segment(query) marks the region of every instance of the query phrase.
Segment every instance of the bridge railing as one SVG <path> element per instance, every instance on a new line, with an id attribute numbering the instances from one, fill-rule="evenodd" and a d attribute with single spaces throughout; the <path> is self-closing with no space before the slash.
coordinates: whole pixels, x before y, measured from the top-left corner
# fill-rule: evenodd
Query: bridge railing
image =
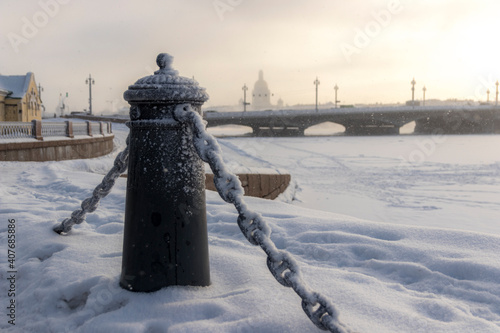
<path id="1" fill-rule="evenodd" d="M 90 122 L 90 121 L 74 123 L 70 121 L 60 122 L 45 122 L 38 120 L 34 120 L 31 122 L 0 122 L 0 140 L 32 138 L 39 140 L 43 140 L 44 137 L 68 137 L 72 138 L 76 135 L 90 136 L 112 134 L 112 127 L 110 123 L 96 122 Z"/>

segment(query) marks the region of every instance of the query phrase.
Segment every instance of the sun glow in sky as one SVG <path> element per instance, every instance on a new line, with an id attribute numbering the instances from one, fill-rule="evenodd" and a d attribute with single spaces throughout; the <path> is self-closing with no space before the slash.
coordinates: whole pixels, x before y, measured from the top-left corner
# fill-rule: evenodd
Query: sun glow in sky
<path id="1" fill-rule="evenodd" d="M 54 112 L 61 94 L 69 93 L 66 103 L 72 111 L 88 109 L 88 87 L 84 82 L 90 72 L 95 80 L 93 88 L 93 109 L 98 112 L 108 112 L 113 108 L 127 105 L 121 96 L 127 87 L 141 77 L 151 74 L 156 69 L 155 58 L 159 52 L 168 52 L 174 56 L 174 66 L 182 76 L 194 77 L 211 95 L 205 106 L 236 105 L 243 96 L 242 85 L 247 84 L 252 89 L 261 69 L 274 97 L 270 100 L 274 104 L 281 97 L 287 105 L 314 103 L 315 95 L 314 79 L 319 78 L 319 103 L 334 101 L 334 85 L 339 85 L 339 98 L 344 104 L 367 103 L 402 103 L 411 98 L 411 79 L 416 79 L 416 96 L 420 99 L 425 84 L 427 99 L 467 98 L 486 101 L 486 89 L 491 90 L 490 99 L 495 99 L 495 82 L 500 79 L 500 48 L 498 43 L 500 2 L 493 0 L 466 1 L 462 0 L 350 0 L 199 0 L 145 1 L 1 0 L 0 74 L 5 75 L 19 75 L 31 71 L 44 88 L 42 97 L 49 114 Z"/>

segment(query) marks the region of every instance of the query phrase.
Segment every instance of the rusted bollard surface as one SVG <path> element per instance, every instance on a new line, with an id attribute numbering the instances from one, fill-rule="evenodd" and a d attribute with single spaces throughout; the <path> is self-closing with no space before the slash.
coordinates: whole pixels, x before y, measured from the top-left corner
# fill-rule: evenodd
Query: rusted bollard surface
<path id="1" fill-rule="evenodd" d="M 191 127 L 174 119 L 173 114 L 175 107 L 186 102 L 199 111 L 208 97 L 204 90 L 193 80 L 179 76 L 171 67 L 172 58 L 166 54 L 160 54 L 156 60 L 160 68 L 154 75 L 140 79 L 125 92 L 124 97 L 131 105 L 130 118 L 130 148 L 126 202 L 122 271 L 120 282 L 122 287 L 132 291 L 154 291 L 169 285 L 186 285 L 205 286 L 210 284 L 204 177 L 204 165 L 193 147 Z"/>

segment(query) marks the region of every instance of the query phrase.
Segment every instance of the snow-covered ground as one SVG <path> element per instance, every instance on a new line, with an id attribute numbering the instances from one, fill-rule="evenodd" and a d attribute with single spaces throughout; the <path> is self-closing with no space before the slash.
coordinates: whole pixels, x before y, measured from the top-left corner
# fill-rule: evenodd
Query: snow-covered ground
<path id="1" fill-rule="evenodd" d="M 263 214 L 273 230 L 272 238 L 279 248 L 289 251 L 298 261 L 305 279 L 311 287 L 331 299 L 340 313 L 340 320 L 356 332 L 500 332 L 500 135 L 457 136 L 403 136 L 380 137 L 225 138 L 219 140 L 230 168 L 271 168 L 288 169 L 295 184 L 280 200 L 270 201 L 254 198 L 246 198 L 251 208 Z M 264 252 L 247 242 L 237 226 L 235 210 L 214 192 L 206 191 L 212 285 L 208 287 L 171 287 L 147 294 L 127 292 L 118 286 L 121 259 L 126 178 L 119 179 L 110 195 L 102 201 L 100 207 L 66 237 L 55 234 L 51 229 L 54 224 L 69 216 L 92 191 L 112 165 L 114 157 L 123 147 L 127 131 L 125 125 L 113 125 L 117 149 L 110 155 L 96 159 L 38 163 L 0 162 L 0 218 L 1 280 L 0 301 L 4 310 L 0 330 L 11 332 L 319 332 L 302 311 L 299 298 L 293 291 L 278 284 L 267 269 Z M 15 296 L 9 296 L 8 219 L 15 220 L 15 282 Z M 15 327 L 8 323 L 9 301 L 16 301 Z"/>

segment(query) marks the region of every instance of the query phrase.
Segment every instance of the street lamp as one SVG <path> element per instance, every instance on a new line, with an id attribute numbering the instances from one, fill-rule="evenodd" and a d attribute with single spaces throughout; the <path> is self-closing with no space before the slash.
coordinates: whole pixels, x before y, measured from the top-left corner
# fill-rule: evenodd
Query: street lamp
<path id="1" fill-rule="evenodd" d="M 489 104 L 489 97 L 490 91 L 488 88 L 486 94 L 487 92 L 487 104 Z"/>
<path id="2" fill-rule="evenodd" d="M 499 88 L 499 84 L 498 79 L 495 84 L 496 86 L 496 99 L 495 106 L 498 106 L 498 99 L 499 91 L 498 86 Z"/>
<path id="3" fill-rule="evenodd" d="M 90 85 L 89 86 L 89 114 L 92 115 L 92 91 L 91 86 L 96 83 L 95 82 L 93 78 L 92 80 L 90 73 L 89 76 L 90 77 L 86 79 L 86 84 Z"/>
<path id="4" fill-rule="evenodd" d="M 339 88 L 336 83 L 334 87 L 335 93 L 335 108 L 337 108 L 337 103 L 340 102 L 337 98 L 337 92 Z"/>
<path id="5" fill-rule="evenodd" d="M 412 105 L 414 108 L 415 103 L 414 105 L 414 96 L 415 86 L 416 82 L 414 78 L 413 78 L 411 82 L 412 86 Z"/>
<path id="6" fill-rule="evenodd" d="M 242 88 L 242 89 L 244 92 L 244 99 L 243 104 L 244 108 L 244 112 L 246 112 L 246 106 L 251 104 L 249 103 L 247 103 L 246 100 L 246 92 L 248 89 L 248 88 L 245 83 L 243 87 Z"/>
<path id="7" fill-rule="evenodd" d="M 425 86 L 424 86 L 422 90 L 423 90 L 423 106 L 425 106 L 425 96 L 426 90 L 427 90 Z"/>
<path id="8" fill-rule="evenodd" d="M 318 111 L 318 86 L 320 83 L 320 82 L 316 76 L 316 80 L 312 83 L 316 85 L 316 101 L 315 106 L 316 104 L 315 109 L 317 113 Z"/>

